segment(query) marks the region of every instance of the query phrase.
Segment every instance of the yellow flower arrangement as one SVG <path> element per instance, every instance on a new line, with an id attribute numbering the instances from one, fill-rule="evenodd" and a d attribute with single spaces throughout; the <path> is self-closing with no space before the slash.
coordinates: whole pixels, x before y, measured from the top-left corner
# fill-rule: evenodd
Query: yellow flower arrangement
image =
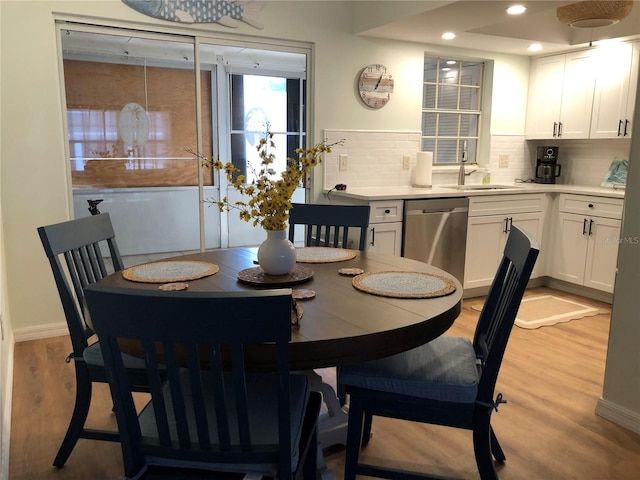
<path id="1" fill-rule="evenodd" d="M 291 198 L 307 172 L 320 163 L 322 154 L 331 152 L 331 147 L 337 144 L 342 144 L 342 140 L 330 145 L 324 142 L 306 149 L 298 148 L 295 151 L 297 158 L 286 158 L 286 170 L 278 177 L 272 166 L 276 157 L 272 151 L 275 147 L 272 132 L 267 131 L 264 137 L 260 139 L 256 147 L 261 160 L 260 169 L 255 175 L 256 179 L 249 184 L 245 184 L 245 175 L 235 175 L 241 171 L 230 162 L 226 163 L 199 155 L 205 167 L 223 171 L 227 179 L 239 193 L 249 197 L 248 201 L 237 201 L 229 204 L 227 196 L 216 202 L 207 200 L 207 202 L 216 204 L 221 211 L 239 210 L 239 218 L 247 222 L 253 220 L 253 226 L 259 225 L 266 230 L 280 231 L 287 229 L 287 222 L 292 205 Z"/>

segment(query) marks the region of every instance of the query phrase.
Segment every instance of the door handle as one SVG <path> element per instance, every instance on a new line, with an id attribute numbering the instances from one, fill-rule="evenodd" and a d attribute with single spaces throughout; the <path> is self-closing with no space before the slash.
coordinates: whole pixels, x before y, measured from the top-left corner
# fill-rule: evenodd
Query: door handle
<path id="1" fill-rule="evenodd" d="M 374 246 L 375 242 L 375 228 L 371 228 L 371 240 L 370 245 L 373 246 Z"/>
<path id="2" fill-rule="evenodd" d="M 587 219 L 585 219 L 587 218 L 583 219 L 583 230 L 582 234 L 585 235 L 587 232 L 587 226 L 586 228 L 587 223 Z"/>
<path id="3" fill-rule="evenodd" d="M 562 128 L 563 124 L 562 122 L 558 122 L 558 135 L 556 136 L 560 137 L 562 134 Z"/>
<path id="4" fill-rule="evenodd" d="M 620 119 L 619 122 L 617 136 L 621 136 L 622 134 L 622 130 L 623 120 Z"/>
<path id="5" fill-rule="evenodd" d="M 589 230 L 588 235 L 591 236 L 593 232 L 592 233 L 592 228 L 594 221 L 591 219 L 589 223 Z"/>
<path id="6" fill-rule="evenodd" d="M 504 220 L 504 226 L 503 233 L 508 233 L 508 223 L 509 217 L 506 217 Z"/>
<path id="7" fill-rule="evenodd" d="M 554 122 L 553 131 L 553 137 L 555 137 L 556 136 L 557 122 Z"/>
<path id="8" fill-rule="evenodd" d="M 630 123 L 629 119 L 625 120 L 625 125 L 624 129 L 623 136 L 627 136 L 628 134 L 628 127 Z"/>

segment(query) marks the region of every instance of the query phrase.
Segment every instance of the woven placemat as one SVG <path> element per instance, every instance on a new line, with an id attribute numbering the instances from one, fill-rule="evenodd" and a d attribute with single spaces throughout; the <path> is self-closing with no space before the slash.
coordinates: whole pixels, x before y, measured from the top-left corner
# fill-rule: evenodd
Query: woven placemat
<path id="1" fill-rule="evenodd" d="M 448 278 L 420 272 L 396 271 L 383 271 L 379 272 L 364 273 L 353 278 L 352 285 L 359 290 L 376 295 L 397 298 L 431 298 L 443 296 L 453 293 L 456 289 L 454 281 Z"/>
<path id="2" fill-rule="evenodd" d="M 340 262 L 350 260 L 356 257 L 356 252 L 353 250 L 339 248 L 325 247 L 298 247 L 296 250 L 296 258 L 298 263 L 329 263 Z"/>
<path id="3" fill-rule="evenodd" d="M 206 262 L 198 261 L 160 261 L 140 265 L 128 268 L 122 271 L 122 275 L 127 280 L 144 283 L 156 283 L 179 282 L 198 279 L 215 274 L 219 271 L 218 265 Z"/>
<path id="4" fill-rule="evenodd" d="M 252 285 L 270 287 L 281 287 L 299 284 L 310 280 L 313 276 L 314 272 L 309 268 L 297 264 L 292 271 L 285 275 L 268 275 L 259 267 L 248 268 L 237 273 L 237 277 L 239 281 Z"/>

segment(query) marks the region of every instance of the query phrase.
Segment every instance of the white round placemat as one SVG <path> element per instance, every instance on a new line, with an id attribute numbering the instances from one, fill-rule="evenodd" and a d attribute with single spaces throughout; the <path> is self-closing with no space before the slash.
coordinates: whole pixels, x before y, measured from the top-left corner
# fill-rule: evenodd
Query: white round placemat
<path id="1" fill-rule="evenodd" d="M 300 263 L 330 263 L 350 260 L 356 257 L 356 252 L 353 250 L 339 248 L 325 247 L 298 247 L 296 250 L 296 260 Z"/>
<path id="2" fill-rule="evenodd" d="M 430 298 L 442 296 L 453 293 L 456 289 L 454 281 L 448 278 L 420 272 L 396 271 L 384 271 L 380 272 L 372 272 L 359 275 L 353 278 L 352 285 L 359 290 L 376 295 L 398 298 Z"/>
<path id="3" fill-rule="evenodd" d="M 198 261 L 159 261 L 140 265 L 128 268 L 122 271 L 123 277 L 128 280 L 145 283 L 157 283 L 178 282 L 197 279 L 212 275 L 219 271 L 218 265 L 206 262 Z"/>

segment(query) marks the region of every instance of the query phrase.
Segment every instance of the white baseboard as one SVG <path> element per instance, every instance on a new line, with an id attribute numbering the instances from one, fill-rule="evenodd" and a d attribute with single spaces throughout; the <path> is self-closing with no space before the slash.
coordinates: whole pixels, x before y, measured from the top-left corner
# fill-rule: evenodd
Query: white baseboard
<path id="1" fill-rule="evenodd" d="M 595 413 L 600 416 L 633 432 L 640 434 L 640 413 L 632 411 L 601 397 L 598 401 L 596 408 Z"/>
<path id="2" fill-rule="evenodd" d="M 69 335 L 69 331 L 66 322 L 54 323 L 17 329 L 14 330 L 14 334 L 15 342 L 21 342 L 40 339 L 66 335 Z"/>
<path id="3" fill-rule="evenodd" d="M 11 431 L 12 401 L 14 362 L 14 338 L 11 338 L 11 331 L 9 328 L 9 337 L 6 341 L 8 351 L 6 358 L 7 362 L 6 367 L 6 384 L 2 386 L 0 394 L 3 396 L 2 403 L 4 406 L 4 411 L 0 412 L 2 416 L 2 432 L 0 432 L 2 438 L 0 442 L 1 447 L 0 456 L 0 478 L 5 479 L 9 478 L 10 439 Z"/>

